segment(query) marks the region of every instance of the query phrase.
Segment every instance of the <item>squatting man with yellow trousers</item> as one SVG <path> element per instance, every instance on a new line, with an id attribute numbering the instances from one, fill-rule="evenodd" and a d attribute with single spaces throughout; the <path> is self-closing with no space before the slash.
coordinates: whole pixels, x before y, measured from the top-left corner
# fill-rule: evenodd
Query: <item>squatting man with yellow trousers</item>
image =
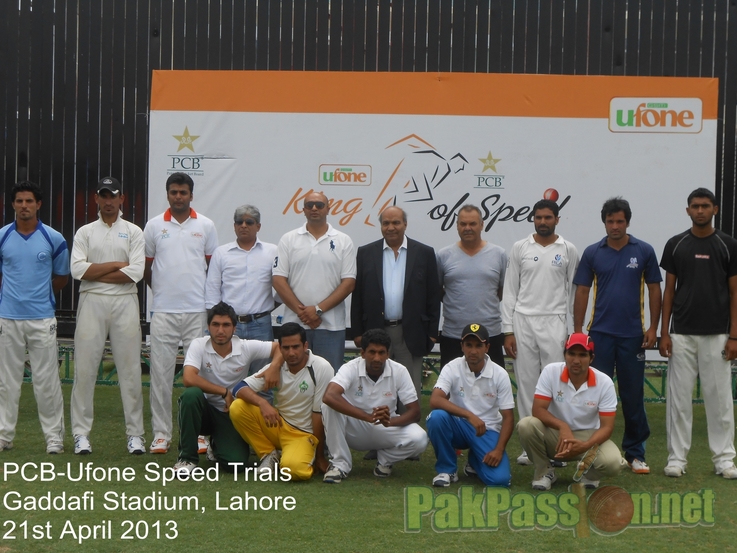
<path id="1" fill-rule="evenodd" d="M 265 380 L 259 377 L 269 368 L 263 369 L 255 375 L 250 376 L 234 387 L 233 392 L 235 399 L 230 406 L 230 416 L 232 423 L 243 439 L 249 443 L 261 461 L 259 468 L 260 473 L 281 474 L 281 479 L 308 480 L 313 474 L 313 462 L 320 472 L 326 472 L 328 464 L 324 456 L 324 431 L 321 413 L 322 398 L 334 372 L 332 366 L 323 358 L 313 354 L 308 347 L 306 330 L 296 323 L 285 323 L 281 328 L 279 346 L 284 362 L 278 373 L 278 388 L 275 393 L 275 408 L 260 394 L 265 388 Z"/>

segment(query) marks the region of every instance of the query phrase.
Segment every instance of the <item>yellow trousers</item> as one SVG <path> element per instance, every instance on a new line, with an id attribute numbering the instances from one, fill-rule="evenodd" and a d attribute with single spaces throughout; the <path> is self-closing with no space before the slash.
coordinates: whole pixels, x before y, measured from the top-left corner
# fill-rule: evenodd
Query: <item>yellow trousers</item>
<path id="1" fill-rule="evenodd" d="M 248 403 L 240 399 L 236 399 L 231 405 L 229 411 L 232 423 L 241 436 L 253 448 L 260 460 L 275 449 L 281 450 L 280 468 L 289 468 L 293 480 L 309 480 L 312 475 L 316 449 L 318 442 L 317 438 L 311 434 L 300 430 L 290 425 L 282 417 L 280 426 L 271 427 L 267 426 L 259 407 Z"/>

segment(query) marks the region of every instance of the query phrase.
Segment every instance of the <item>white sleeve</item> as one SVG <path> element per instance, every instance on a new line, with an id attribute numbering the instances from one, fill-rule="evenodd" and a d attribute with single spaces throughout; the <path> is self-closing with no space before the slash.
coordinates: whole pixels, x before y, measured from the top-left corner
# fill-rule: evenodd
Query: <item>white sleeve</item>
<path id="1" fill-rule="evenodd" d="M 132 223 L 128 223 L 129 240 L 128 265 L 120 270 L 130 278 L 133 282 L 137 283 L 142 280 L 145 266 L 145 242 L 142 229 Z"/>
<path id="2" fill-rule="evenodd" d="M 289 248 L 286 239 L 287 235 L 283 235 L 279 242 L 277 250 L 277 255 L 274 261 L 272 272 L 273 276 L 281 276 L 287 278 L 289 277 Z"/>
<path id="3" fill-rule="evenodd" d="M 536 385 L 535 392 L 535 396 L 541 396 L 552 400 L 553 395 L 552 388 L 550 382 L 551 375 L 553 371 L 548 369 L 551 365 L 548 365 L 548 367 L 544 368 L 540 376 Z"/>
<path id="4" fill-rule="evenodd" d="M 352 240 L 346 236 L 345 241 L 346 243 L 342 258 L 341 279 L 350 278 L 355 279 L 357 274 L 356 259 L 356 254 Z"/>
<path id="5" fill-rule="evenodd" d="M 202 363 L 205 341 L 206 343 L 207 338 L 199 338 L 192 341 L 188 349 L 184 364 L 186 366 L 192 366 L 198 370 L 200 370 Z"/>
<path id="6" fill-rule="evenodd" d="M 316 383 L 315 388 L 315 392 L 313 398 L 313 404 L 312 411 L 316 413 L 321 412 L 321 406 L 323 402 L 323 397 L 327 387 L 334 375 L 334 371 L 330 365 L 326 360 L 318 359 L 312 365 L 314 370 Z"/>
<path id="7" fill-rule="evenodd" d="M 155 232 L 150 220 L 146 225 L 144 229 L 145 253 L 145 258 L 154 258 L 156 253 Z"/>
<path id="8" fill-rule="evenodd" d="M 495 379 L 497 383 L 497 403 L 500 409 L 513 409 L 515 405 L 510 379 L 508 374 L 505 369 L 497 368 Z"/>
<path id="9" fill-rule="evenodd" d="M 434 387 L 442 390 L 445 394 L 449 396 L 451 392 L 452 388 L 452 376 L 453 368 L 448 364 L 440 370 L 441 372 L 436 382 Z"/>
<path id="10" fill-rule="evenodd" d="M 89 238 L 85 227 L 81 227 L 75 234 L 72 248 L 70 268 L 72 277 L 77 280 L 82 280 L 82 278 L 92 264 L 88 260 L 88 254 Z"/>
<path id="11" fill-rule="evenodd" d="M 417 393 L 408 371 L 405 367 L 400 365 L 402 369 L 396 370 L 397 379 L 396 380 L 398 398 L 405 406 L 418 400 Z"/>
<path id="12" fill-rule="evenodd" d="M 212 256 L 218 247 L 219 245 L 218 237 L 216 228 L 213 222 L 210 220 L 209 228 L 207 234 L 207 241 L 205 247 L 205 257 Z"/>
<path id="13" fill-rule="evenodd" d="M 502 325 L 502 333 L 514 332 L 513 323 L 513 318 L 520 286 L 520 250 L 522 244 L 518 242 L 512 248 L 508 261 L 504 281 L 503 298 L 501 307 Z"/>
<path id="14" fill-rule="evenodd" d="M 207 273 L 205 291 L 205 306 L 208 310 L 221 301 L 222 297 L 222 268 L 223 250 L 219 248 L 215 250 L 211 259 Z"/>

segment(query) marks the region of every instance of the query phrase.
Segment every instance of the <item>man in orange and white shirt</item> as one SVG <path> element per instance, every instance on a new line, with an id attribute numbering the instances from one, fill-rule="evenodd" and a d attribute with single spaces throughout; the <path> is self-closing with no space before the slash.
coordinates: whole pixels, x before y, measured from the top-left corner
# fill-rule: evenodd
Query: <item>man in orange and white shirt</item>
<path id="1" fill-rule="evenodd" d="M 622 468 L 622 458 L 619 449 L 610 439 L 613 430 L 617 405 L 617 398 L 612 380 L 606 375 L 591 366 L 594 356 L 594 342 L 584 333 L 574 333 L 566 341 L 564 353 L 565 362 L 551 363 L 544 368 L 537 383 L 532 408 L 532 416 L 523 418 L 517 425 L 521 444 L 534 466 L 533 490 L 549 490 L 557 478 L 549 459 L 567 461 L 583 459 L 587 452 L 598 446 L 598 452 L 593 462 L 580 481 L 588 488 L 597 488 L 601 477 L 616 475 Z"/>

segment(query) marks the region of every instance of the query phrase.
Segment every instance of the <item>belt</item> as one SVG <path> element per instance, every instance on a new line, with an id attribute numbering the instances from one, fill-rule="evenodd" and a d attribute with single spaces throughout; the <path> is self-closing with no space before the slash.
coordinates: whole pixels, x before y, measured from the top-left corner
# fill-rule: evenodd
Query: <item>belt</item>
<path id="1" fill-rule="evenodd" d="M 253 321 L 268 315 L 270 314 L 270 311 L 266 311 L 259 313 L 255 314 L 243 315 L 237 315 L 237 319 L 239 323 L 249 323 Z"/>
<path id="2" fill-rule="evenodd" d="M 384 320 L 384 326 L 387 327 L 391 327 L 398 326 L 402 324 L 402 320 L 400 319 L 396 319 L 398 320 Z"/>

